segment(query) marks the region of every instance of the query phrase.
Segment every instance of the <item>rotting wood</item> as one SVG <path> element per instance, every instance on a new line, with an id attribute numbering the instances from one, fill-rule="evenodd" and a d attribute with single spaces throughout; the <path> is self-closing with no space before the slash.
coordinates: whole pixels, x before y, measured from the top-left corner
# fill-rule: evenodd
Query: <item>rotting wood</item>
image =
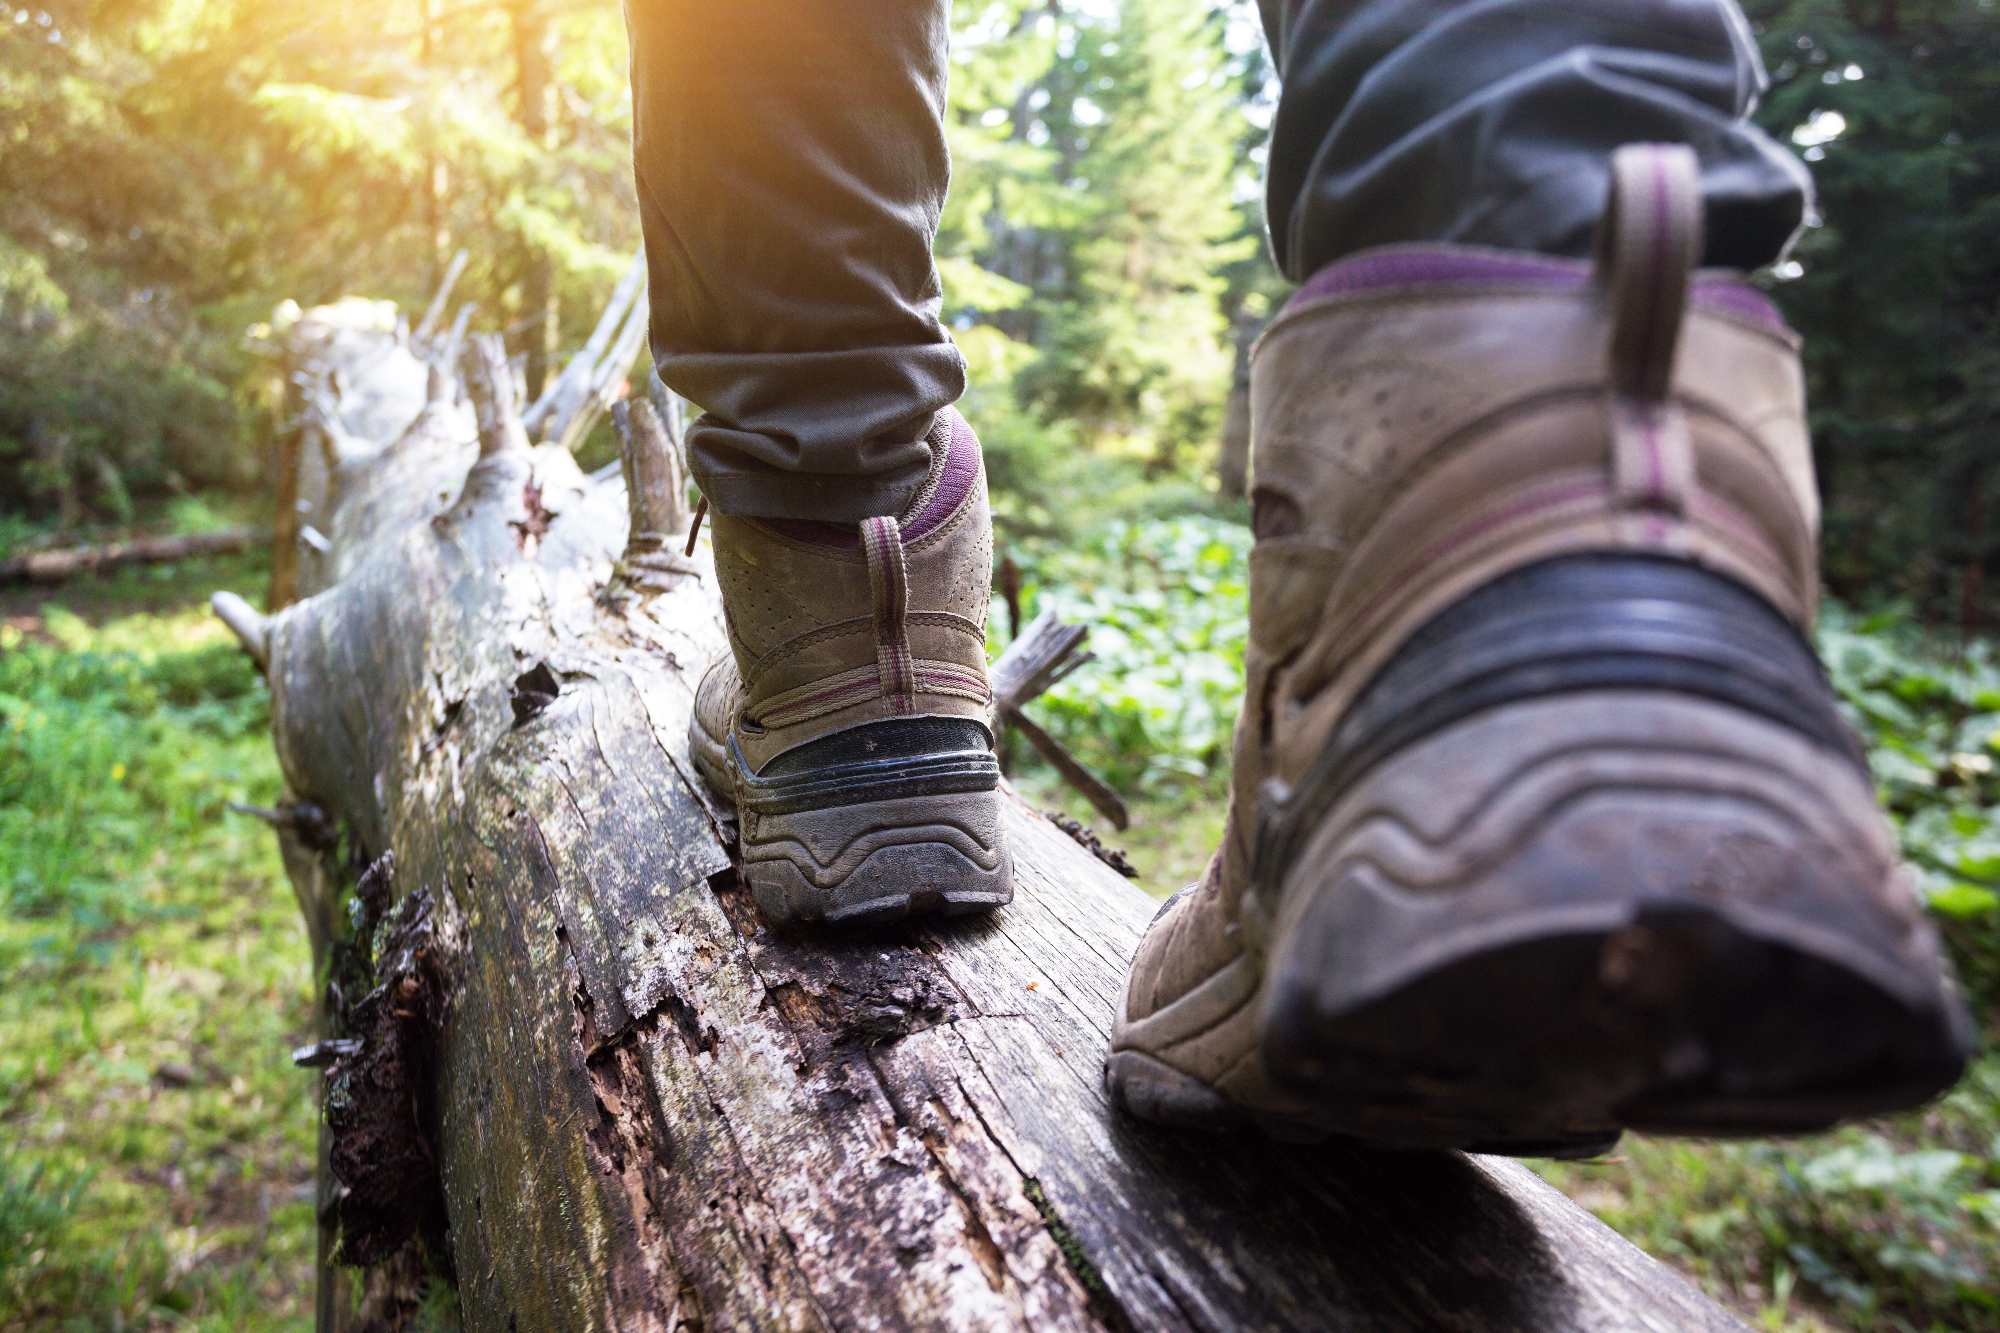
<path id="1" fill-rule="evenodd" d="M 1126 965 L 1156 903 L 1015 797 L 1004 803 L 1018 897 L 994 916 L 827 938 L 779 935 L 762 923 L 731 865 L 727 816 L 696 780 L 684 739 L 697 679 L 724 644 L 711 564 L 628 596 L 610 596 L 632 509 L 616 470 L 585 478 L 564 449 L 527 443 L 495 347 L 472 343 L 477 420 L 436 393 L 372 436 L 374 453 L 343 460 L 324 486 L 325 584 L 308 598 L 247 627 L 265 646 L 288 810 L 324 810 L 341 832 L 272 811 L 335 1008 L 354 1000 L 332 975 L 359 869 L 393 853 L 396 903 L 358 909 L 361 922 L 423 916 L 422 950 L 438 986 L 421 1087 L 409 1090 L 443 1199 L 432 1262 L 456 1275 L 466 1327 L 475 1330 L 698 1329 L 1149 1330 L 1707 1330 L 1742 1326 L 1514 1162 L 1169 1132 L 1112 1113 L 1099 1074 Z M 419 1252 L 406 1247 L 361 1285 L 327 1272 L 321 1329 L 353 1328 L 360 1304 L 392 1327 Z M 414 1169 L 377 1212 L 403 1208 L 416 1236 L 435 1198 Z M 366 352 L 307 330 L 291 342 L 309 376 L 314 352 Z M 362 1061 L 386 1039 L 370 1029 L 334 1062 Z M 325 1155 L 360 1170 L 338 1135 Z M 328 1182 L 326 1217 L 340 1218 L 339 1182 Z"/>
<path id="2" fill-rule="evenodd" d="M 100 573 L 128 565 L 171 562 L 212 555 L 240 553 L 265 537 L 263 530 L 240 527 L 185 535 L 141 538 L 92 546 L 59 548 L 31 552 L 0 561 L 0 584 L 23 582 L 38 583 L 60 582 L 87 573 Z"/>

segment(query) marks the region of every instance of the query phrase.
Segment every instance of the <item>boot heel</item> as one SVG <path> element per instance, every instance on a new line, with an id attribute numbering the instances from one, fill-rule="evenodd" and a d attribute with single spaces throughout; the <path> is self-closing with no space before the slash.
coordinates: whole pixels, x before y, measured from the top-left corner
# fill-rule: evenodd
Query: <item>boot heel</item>
<path id="1" fill-rule="evenodd" d="M 859 803 L 769 816 L 746 814 L 742 831 L 743 875 L 761 909 L 774 923 L 866 924 L 893 920 L 917 911 L 951 915 L 985 910 L 1011 901 L 1011 863 L 1000 834 L 996 795 L 989 792 Z"/>
<path id="2" fill-rule="evenodd" d="M 1760 599 L 1698 568 L 1639 556 L 1575 557 L 1520 571 L 1469 597 L 1426 627 L 1372 683 L 1311 772 L 1262 822 L 1254 877 L 1273 940 L 1259 1018 L 1261 1052 L 1272 1080 L 1338 1121 L 1358 1117 L 1380 1137 L 1381 1109 L 1400 1106 L 1416 1138 L 1462 1145 L 1539 1141 L 1616 1125 L 1698 1135 L 1792 1133 L 1921 1103 L 1957 1078 L 1969 1050 L 1969 1020 L 1938 984 L 1936 938 L 1912 901 L 1855 745 L 1805 644 Z"/>
<path id="3" fill-rule="evenodd" d="M 922 718 L 874 723 L 833 734 L 781 757 L 760 775 L 750 773 L 733 738 L 727 744 L 741 823 L 742 872 L 761 909 L 776 923 L 861 923 L 893 920 L 917 910 L 949 915 L 984 910 L 1011 901 L 1011 865 L 999 832 L 998 765 L 979 724 L 959 719 Z"/>

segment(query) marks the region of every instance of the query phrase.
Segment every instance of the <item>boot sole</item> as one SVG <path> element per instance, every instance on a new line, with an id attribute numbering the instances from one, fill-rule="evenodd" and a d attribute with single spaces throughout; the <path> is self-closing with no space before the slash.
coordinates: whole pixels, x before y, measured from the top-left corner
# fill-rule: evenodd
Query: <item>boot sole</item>
<path id="1" fill-rule="evenodd" d="M 743 814 L 742 873 L 760 908 L 773 922 L 864 925 L 892 921 L 917 912 L 956 915 L 989 910 L 1011 901 L 1012 864 L 1000 832 L 997 795 L 987 792 L 861 802 L 832 808 L 775 815 Z"/>
<path id="2" fill-rule="evenodd" d="M 1143 1120 L 1179 1128 L 1206 1130 L 1254 1129 L 1279 1142 L 1298 1144 L 1322 1143 L 1338 1134 L 1388 1147 L 1422 1150 L 1444 1148 L 1497 1155 L 1574 1160 L 1602 1157 L 1614 1147 L 1623 1133 L 1617 1126 L 1548 1133 L 1540 1137 L 1506 1137 L 1505 1127 L 1497 1127 L 1490 1138 L 1459 1122 L 1440 1123 L 1432 1133 L 1411 1132 L 1412 1115 L 1407 1107 L 1384 1112 L 1364 1107 L 1333 1123 L 1314 1115 L 1251 1111 L 1213 1087 L 1139 1050 L 1115 1051 L 1106 1062 L 1106 1086 L 1116 1104 Z"/>
<path id="3" fill-rule="evenodd" d="M 1609 554 L 1562 558 L 1514 572 L 1463 599 L 1416 633 L 1362 693 L 1295 788 L 1266 784 L 1242 921 L 1247 949 L 1236 961 L 1151 1015 L 1121 1024 L 1106 1076 L 1116 1097 L 1138 1114 L 1175 1123 L 1256 1123 L 1290 1136 L 1332 1131 L 1394 1146 L 1578 1157 L 1608 1146 L 1624 1128 L 1698 1135 L 1788 1134 L 1921 1103 L 1956 1079 L 1970 1050 L 1970 1018 L 1943 981 L 1937 940 L 1900 868 L 1859 747 L 1804 639 L 1749 590 L 1682 561 Z"/>
<path id="4" fill-rule="evenodd" d="M 1901 881 L 1868 785 L 1857 772 L 1789 730 L 1716 703 L 1663 693 L 1603 692 L 1500 708 L 1438 733 L 1354 787 L 1308 845 L 1280 894 L 1294 909 L 1276 923 L 1258 1018 L 1260 1052 L 1272 1081 L 1314 1106 L 1313 1123 L 1383 1139 L 1407 1115 L 1413 1146 L 1538 1143 L 1593 1125 L 1711 1136 L 1791 1134 L 1920 1104 L 1956 1080 L 1969 1051 L 1969 1020 L 1940 987 L 1935 942 Z M 1481 763 L 1480 756 L 1511 752 L 1513 763 Z"/>
<path id="5" fill-rule="evenodd" d="M 1195 1128 L 1256 1127 L 1285 1142 L 1340 1134 L 1387 1147 L 1574 1158 L 1604 1153 L 1625 1130 L 1722 1137 L 1792 1134 L 1921 1104 L 1956 1080 L 1970 1049 L 1970 1019 L 1939 983 L 1934 938 L 1922 917 L 1893 903 L 1903 887 L 1865 780 L 1795 733 L 1722 706 L 1673 694 L 1602 692 L 1496 709 L 1429 738 L 1360 781 L 1326 817 L 1281 890 L 1290 910 L 1274 921 L 1249 913 L 1251 938 L 1279 941 L 1259 966 L 1253 954 L 1128 1030 L 1105 1069 L 1113 1099 L 1144 1120 Z M 1236 1051 L 1256 1053 L 1267 1090 L 1238 1088 Z M 1206 1083 L 1168 1061 L 1228 1071 Z"/>
<path id="6" fill-rule="evenodd" d="M 696 731 L 696 765 L 713 789 L 736 804 L 740 826 L 741 873 L 761 911 L 775 924 L 871 925 L 925 913 L 951 916 L 992 910 L 1012 899 L 1012 862 L 1000 832 L 997 763 L 988 750 L 897 754 L 893 723 L 874 723 L 817 743 L 840 755 L 874 747 L 851 743 L 866 733 L 889 741 L 890 758 L 815 763 L 805 755 L 796 773 L 774 778 L 751 777 L 735 744 Z"/>

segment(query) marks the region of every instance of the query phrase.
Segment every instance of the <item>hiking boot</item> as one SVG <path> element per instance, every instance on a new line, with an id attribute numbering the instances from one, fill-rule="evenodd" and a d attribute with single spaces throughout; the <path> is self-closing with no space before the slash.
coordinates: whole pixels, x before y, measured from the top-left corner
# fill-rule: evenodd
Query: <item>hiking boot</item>
<path id="1" fill-rule="evenodd" d="M 711 667 L 698 688 L 690 735 L 697 765 L 710 784 L 734 802 L 739 816 L 743 875 L 763 912 L 776 923 L 879 921 L 922 910 L 954 914 L 988 909 L 1011 900 L 1011 862 L 999 834 L 998 764 L 992 748 L 984 641 L 993 549 L 980 445 L 962 416 L 947 408 L 930 434 L 933 466 L 916 499 L 902 516 L 866 519 L 858 526 L 713 516 L 712 540 L 732 654 Z"/>
<path id="2" fill-rule="evenodd" d="M 1387 1145 L 1589 1156 L 1626 1129 L 1701 1135 L 1788 1134 L 1921 1103 L 1956 1080 L 1970 1030 L 1872 791 L 1868 767 L 1805 637 L 1815 608 L 1817 511 L 1796 338 L 1761 296 L 1728 272 L 1695 272 L 1703 224 L 1694 157 L 1686 148 L 1639 145 L 1620 150 L 1595 264 L 1438 244 L 1364 251 L 1314 276 L 1259 342 L 1252 369 L 1257 543 L 1251 556 L 1250 641 L 1227 835 L 1200 882 L 1167 902 L 1139 946 L 1105 1072 L 1114 1097 L 1138 1116 L 1181 1125 L 1259 1124 L 1282 1138 L 1342 1133 Z"/>

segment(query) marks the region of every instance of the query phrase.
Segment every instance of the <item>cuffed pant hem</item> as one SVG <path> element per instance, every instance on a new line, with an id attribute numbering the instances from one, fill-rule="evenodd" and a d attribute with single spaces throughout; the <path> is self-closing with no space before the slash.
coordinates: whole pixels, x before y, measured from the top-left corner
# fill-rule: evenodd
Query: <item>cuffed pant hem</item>
<path id="1" fill-rule="evenodd" d="M 902 514 L 913 503 L 926 475 L 922 469 L 910 482 L 885 482 L 874 476 L 772 471 L 767 473 L 732 472 L 697 474 L 696 483 L 715 511 L 737 517 L 857 523 L 867 518 Z"/>

